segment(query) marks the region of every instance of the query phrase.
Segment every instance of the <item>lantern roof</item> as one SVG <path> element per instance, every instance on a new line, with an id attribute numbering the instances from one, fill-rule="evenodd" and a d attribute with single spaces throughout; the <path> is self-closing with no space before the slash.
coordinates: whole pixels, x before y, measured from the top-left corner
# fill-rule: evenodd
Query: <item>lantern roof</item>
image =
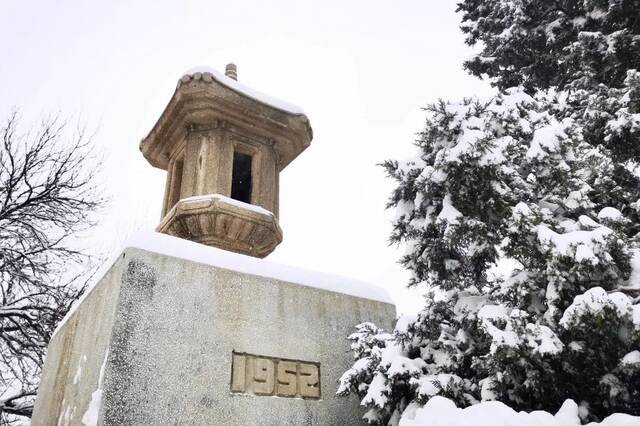
<path id="1" fill-rule="evenodd" d="M 199 67 L 189 70 L 179 81 L 172 97 L 158 120 L 149 133 L 140 143 L 140 149 L 147 160 L 156 168 L 167 169 L 171 154 L 184 138 L 191 127 L 223 127 L 273 146 L 278 156 L 279 171 L 281 170 L 310 145 L 313 135 L 309 120 L 301 108 L 248 87 L 237 81 L 237 68 L 232 64 L 228 64 L 226 71 L 226 75 L 210 68 Z"/>

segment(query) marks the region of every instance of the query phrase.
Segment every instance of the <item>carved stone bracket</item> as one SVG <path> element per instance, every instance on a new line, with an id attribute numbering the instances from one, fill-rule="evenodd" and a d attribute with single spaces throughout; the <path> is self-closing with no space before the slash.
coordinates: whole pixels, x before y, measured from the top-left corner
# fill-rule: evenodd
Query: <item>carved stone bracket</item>
<path id="1" fill-rule="evenodd" d="M 169 212 L 164 218 L 156 230 L 160 232 L 205 244 L 210 245 L 256 257 L 264 257 L 273 251 L 282 240 L 282 232 L 275 217 L 269 212 L 239 206 L 237 202 L 213 196 L 209 198 L 205 197 L 180 200 Z"/>

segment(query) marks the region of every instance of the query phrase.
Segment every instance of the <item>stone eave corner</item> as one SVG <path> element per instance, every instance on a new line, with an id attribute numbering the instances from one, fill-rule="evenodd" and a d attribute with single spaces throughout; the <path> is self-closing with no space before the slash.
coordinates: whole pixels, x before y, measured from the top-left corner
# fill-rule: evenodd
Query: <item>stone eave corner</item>
<path id="1" fill-rule="evenodd" d="M 249 126 L 256 135 L 273 141 L 274 147 L 280 157 L 281 170 L 310 145 L 313 136 L 313 132 L 308 118 L 302 109 L 252 89 L 212 69 L 197 69 L 188 72 L 181 77 L 169 102 L 149 133 L 140 143 L 139 147 L 144 157 L 156 168 L 166 169 L 169 162 L 168 152 L 172 145 L 183 139 L 190 127 L 199 126 L 226 126 L 230 128 Z M 260 119 L 247 121 L 247 117 Z"/>

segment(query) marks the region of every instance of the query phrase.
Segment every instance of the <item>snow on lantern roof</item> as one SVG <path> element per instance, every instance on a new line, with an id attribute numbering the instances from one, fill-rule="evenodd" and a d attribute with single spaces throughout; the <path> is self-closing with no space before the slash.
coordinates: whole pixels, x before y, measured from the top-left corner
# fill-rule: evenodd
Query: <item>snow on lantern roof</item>
<path id="1" fill-rule="evenodd" d="M 175 92 L 156 123 L 148 134 L 140 143 L 140 148 L 144 156 L 152 166 L 166 170 L 171 157 L 189 132 L 206 129 L 221 128 L 227 129 L 256 141 L 272 145 L 278 155 L 278 170 L 282 170 L 309 145 L 313 137 L 313 133 L 309 120 L 301 108 L 277 99 L 246 86 L 236 81 L 238 68 L 233 64 L 228 64 L 226 75 L 208 67 L 197 67 L 190 70 L 179 79 Z"/>
<path id="2" fill-rule="evenodd" d="M 240 94 L 253 99 L 264 104 L 288 113 L 298 115 L 307 115 L 301 107 L 281 100 L 247 86 L 208 66 L 198 66 L 187 70 L 176 86 L 179 87 L 184 83 L 189 81 L 195 77 L 198 79 L 202 78 L 206 82 L 210 81 L 210 78 L 232 90 Z"/>

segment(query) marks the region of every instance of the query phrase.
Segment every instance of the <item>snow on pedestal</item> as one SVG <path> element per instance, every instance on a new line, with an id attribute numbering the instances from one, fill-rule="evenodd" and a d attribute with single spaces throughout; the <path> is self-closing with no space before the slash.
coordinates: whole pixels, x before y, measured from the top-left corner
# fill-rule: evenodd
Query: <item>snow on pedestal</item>
<path id="1" fill-rule="evenodd" d="M 283 239 L 278 222 L 279 172 L 311 144 L 312 130 L 303 111 L 237 84 L 237 66 L 228 64 L 226 77 L 212 71 L 195 71 L 182 77 L 170 102 L 139 148 L 152 166 L 168 170 L 162 217 L 156 233 L 142 234 L 134 238 L 60 324 L 50 343 L 31 424 L 44 425 L 56 420 L 62 424 L 240 424 L 244 425 L 359 424 L 362 414 L 357 400 L 336 397 L 336 382 L 351 363 L 347 337 L 357 324 L 371 320 L 391 330 L 396 310 L 385 291 L 356 281 L 258 260 L 272 252 Z"/>
<path id="2" fill-rule="evenodd" d="M 360 424 L 362 412 L 357 399 L 335 397 L 336 382 L 351 363 L 346 337 L 355 325 L 371 319 L 391 330 L 396 310 L 383 290 L 360 282 L 269 262 L 156 233 L 147 233 L 136 236 L 63 322 L 50 343 L 32 424 L 45 425 L 58 418 L 65 424 L 145 424 Z"/>

